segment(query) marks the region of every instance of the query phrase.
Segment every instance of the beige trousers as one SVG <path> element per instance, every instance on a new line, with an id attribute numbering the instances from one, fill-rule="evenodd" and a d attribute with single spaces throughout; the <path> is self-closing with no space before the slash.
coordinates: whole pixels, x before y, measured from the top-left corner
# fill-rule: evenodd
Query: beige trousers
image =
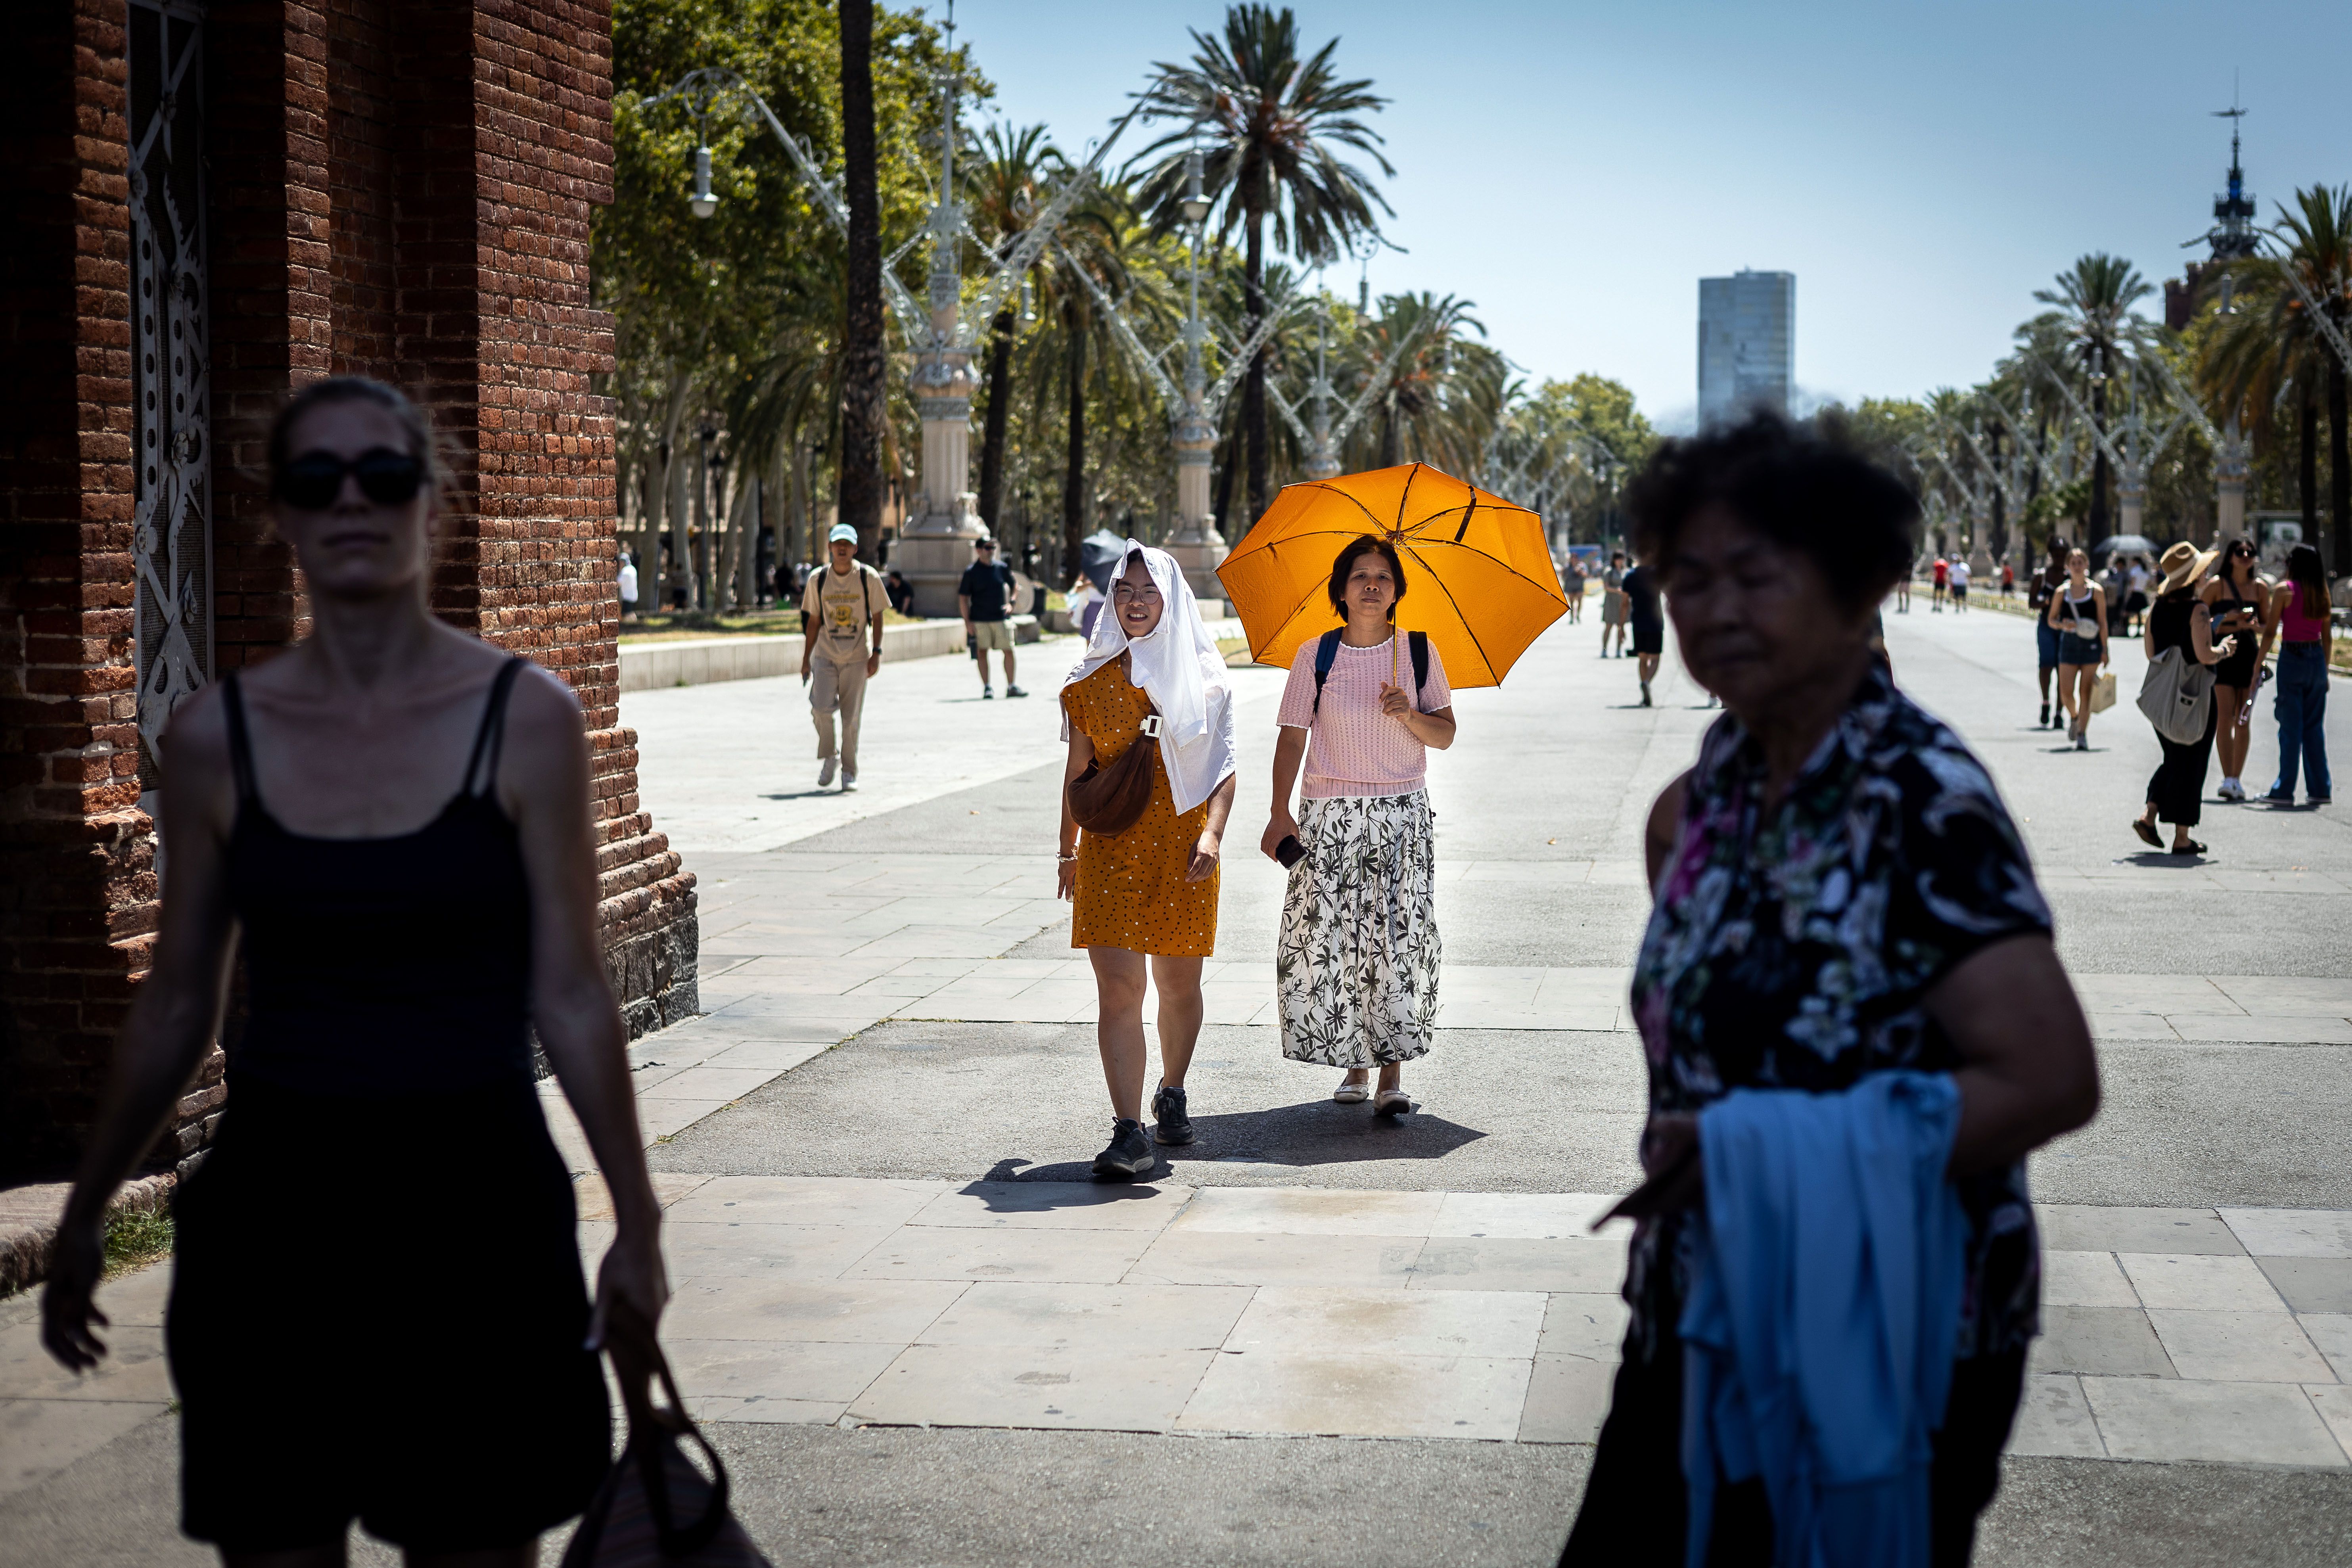
<path id="1" fill-rule="evenodd" d="M 838 660 L 828 653 L 827 638 L 812 650 L 809 700 L 818 741 L 819 761 L 835 757 L 835 713 L 838 710 L 840 726 L 838 753 L 843 772 L 854 775 L 857 771 L 857 749 L 863 702 L 868 678 L 866 665 L 867 649 L 861 639 L 849 658 Z"/>

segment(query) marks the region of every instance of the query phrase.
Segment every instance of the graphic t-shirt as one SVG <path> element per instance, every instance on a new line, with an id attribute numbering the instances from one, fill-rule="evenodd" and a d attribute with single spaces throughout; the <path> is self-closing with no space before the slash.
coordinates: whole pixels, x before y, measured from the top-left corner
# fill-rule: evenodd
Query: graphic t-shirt
<path id="1" fill-rule="evenodd" d="M 857 562 L 850 574 L 835 573 L 829 565 L 811 574 L 802 600 L 803 625 L 821 628 L 814 648 L 835 658 L 862 657 L 866 629 L 872 618 L 887 609 L 887 593 L 881 576 L 866 563 Z"/>
<path id="2" fill-rule="evenodd" d="M 970 618 L 975 622 L 995 622 L 1006 619 L 1006 604 L 1013 584 L 1013 571 L 1003 562 L 975 562 L 963 572 L 957 592 L 970 600 Z"/>

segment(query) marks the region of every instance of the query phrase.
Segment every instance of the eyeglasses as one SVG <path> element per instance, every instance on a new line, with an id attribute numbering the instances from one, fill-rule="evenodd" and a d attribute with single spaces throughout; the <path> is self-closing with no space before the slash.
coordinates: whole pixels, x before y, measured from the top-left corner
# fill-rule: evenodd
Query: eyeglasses
<path id="1" fill-rule="evenodd" d="M 341 494 L 346 476 L 356 476 L 362 493 L 376 505 L 394 506 L 412 501 L 423 486 L 425 467 L 416 456 L 380 446 L 349 460 L 324 449 L 310 451 L 291 460 L 278 473 L 275 487 L 277 498 L 290 508 L 320 511 L 332 506 Z"/>
<path id="2" fill-rule="evenodd" d="M 1148 585 L 1139 588 L 1122 582 L 1114 585 L 1112 596 L 1115 601 L 1156 603 L 1160 601 L 1161 595 L 1156 586 Z"/>

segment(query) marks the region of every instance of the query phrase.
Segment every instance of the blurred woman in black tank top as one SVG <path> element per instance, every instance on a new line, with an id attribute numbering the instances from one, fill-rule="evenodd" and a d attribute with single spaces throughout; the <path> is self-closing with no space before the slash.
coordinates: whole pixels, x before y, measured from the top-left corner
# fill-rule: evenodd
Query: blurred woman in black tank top
<path id="1" fill-rule="evenodd" d="M 2225 545 L 2218 570 L 2197 591 L 2210 614 L 2212 637 L 2236 635 L 2236 651 L 2215 666 L 2216 756 L 2222 776 L 2216 794 L 2224 801 L 2243 802 L 2246 798 L 2241 776 L 2251 744 L 2251 707 L 2269 613 L 2270 585 L 2256 573 L 2256 552 L 2251 542 L 2240 537 Z"/>
<path id="2" fill-rule="evenodd" d="M 438 501 L 429 429 L 409 400 L 381 384 L 349 377 L 314 384 L 288 404 L 269 437 L 274 515 L 307 577 L 314 631 L 306 641 L 197 695 L 177 712 L 164 744 L 163 837 L 171 852 L 155 958 L 118 1044 L 112 1085 L 64 1215 L 44 1310 L 44 1343 L 68 1367 L 90 1366 L 106 1348 L 92 1331 L 105 1202 L 153 1141 L 214 1037 L 234 943 L 246 963 L 250 1018 L 228 1047 L 226 1109 L 205 1162 L 180 1188 L 166 1341 L 180 1405 L 184 1528 L 235 1565 L 266 1557 L 277 1568 L 341 1563 L 352 1519 L 421 1563 L 532 1563 L 539 1533 L 580 1511 L 605 1471 L 612 1433 L 596 1354 L 610 1313 L 656 1321 L 667 1293 L 618 1015 L 604 970 L 596 918 L 587 747 L 578 702 L 557 678 L 434 619 L 425 598 Z M 618 1225 L 592 1305 L 579 1268 L 570 1173 L 550 1139 L 532 1078 L 533 1029 L 608 1179 Z"/>

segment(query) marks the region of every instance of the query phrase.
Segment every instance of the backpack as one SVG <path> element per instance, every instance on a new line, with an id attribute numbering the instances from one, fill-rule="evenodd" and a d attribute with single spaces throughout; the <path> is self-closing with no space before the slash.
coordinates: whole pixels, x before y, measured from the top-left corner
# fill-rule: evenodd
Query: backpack
<path id="1" fill-rule="evenodd" d="M 2193 745 L 2203 738 L 2211 718 L 2215 669 L 2189 658 L 2184 649 L 2177 646 L 2165 648 L 2149 663 L 2137 702 L 2160 736 L 2180 745 Z"/>
<path id="2" fill-rule="evenodd" d="M 1314 672 L 1316 693 L 1312 713 L 1318 715 L 1320 697 L 1339 647 L 1343 628 L 1336 628 L 1324 634 L 1318 640 Z M 1420 709 L 1420 699 L 1427 679 L 1430 657 L 1427 635 L 1421 631 L 1411 631 L 1406 634 L 1409 652 L 1414 674 L 1416 710 Z"/>

